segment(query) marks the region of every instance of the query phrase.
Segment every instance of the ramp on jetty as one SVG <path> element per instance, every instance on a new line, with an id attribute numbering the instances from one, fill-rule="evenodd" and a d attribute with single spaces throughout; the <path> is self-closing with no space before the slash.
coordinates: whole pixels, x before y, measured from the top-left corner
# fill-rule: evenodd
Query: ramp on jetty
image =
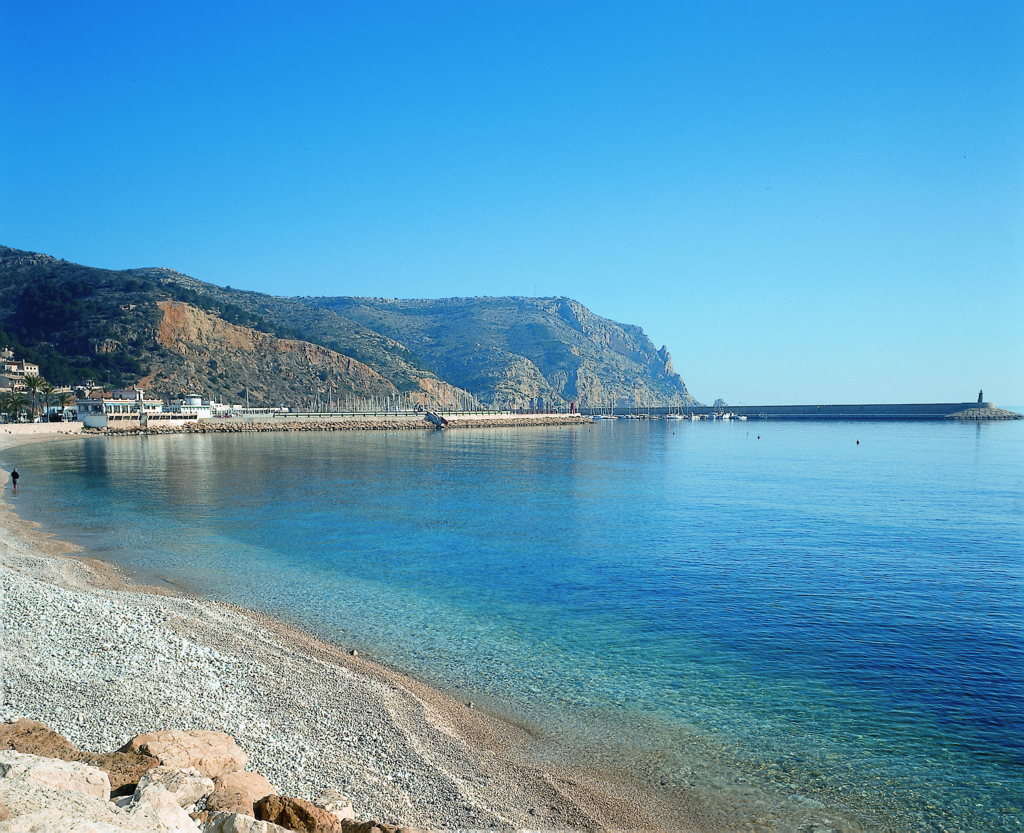
<path id="1" fill-rule="evenodd" d="M 1022 415 L 997 408 L 990 402 L 971 402 L 965 403 L 806 405 L 757 405 L 753 406 L 733 405 L 719 406 L 640 408 L 613 408 L 611 415 L 620 416 L 636 415 L 654 417 L 662 417 L 675 413 L 707 415 L 726 413 L 751 419 L 822 420 L 935 420 L 952 419 L 977 420 L 1022 419 Z M 580 409 L 583 414 L 608 414 L 608 409 Z"/>

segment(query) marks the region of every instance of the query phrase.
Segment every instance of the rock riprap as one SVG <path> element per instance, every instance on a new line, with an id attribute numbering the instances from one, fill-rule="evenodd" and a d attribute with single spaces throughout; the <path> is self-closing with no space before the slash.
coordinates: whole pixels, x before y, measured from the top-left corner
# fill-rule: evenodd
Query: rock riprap
<path id="1" fill-rule="evenodd" d="M 0 778 L 27 782 L 54 790 L 78 792 L 84 795 L 100 798 L 105 801 L 110 800 L 110 785 L 108 775 L 100 769 L 88 765 L 49 758 L 45 758 L 12 751 L 0 752 Z"/>
<path id="2" fill-rule="evenodd" d="M 248 758 L 231 737 L 224 732 L 167 730 L 145 733 L 132 739 L 117 753 L 147 757 L 154 763 L 142 773 L 131 795 L 111 798 L 110 779 L 105 770 L 70 758 L 89 756 L 103 760 L 118 760 L 78 750 L 72 743 L 36 720 L 9 720 L 0 727 L 0 743 L 9 747 L 0 751 L 0 833 L 48 833 L 60 830 L 69 833 L 106 833 L 114 831 L 158 831 L 168 833 L 279 833 L 343 833 L 348 830 L 412 830 L 354 820 L 351 804 L 337 791 L 326 791 L 320 804 L 276 793 L 265 776 L 241 770 Z M 47 757 L 14 750 L 11 746 L 31 746 L 63 757 Z"/>
<path id="3" fill-rule="evenodd" d="M 214 779 L 214 791 L 206 798 L 206 809 L 211 812 L 221 812 L 240 813 L 246 815 L 255 815 L 254 808 L 255 803 L 267 795 L 275 794 L 276 791 L 265 777 L 258 773 L 245 771 L 237 771 Z"/>
<path id="4" fill-rule="evenodd" d="M 132 795 L 141 777 L 148 771 L 160 763 L 157 758 L 137 752 L 125 752 L 93 753 L 77 749 L 70 741 L 39 722 L 23 718 L 0 724 L 0 749 L 8 749 L 40 757 L 87 764 L 105 771 L 109 780 L 111 796 Z"/>

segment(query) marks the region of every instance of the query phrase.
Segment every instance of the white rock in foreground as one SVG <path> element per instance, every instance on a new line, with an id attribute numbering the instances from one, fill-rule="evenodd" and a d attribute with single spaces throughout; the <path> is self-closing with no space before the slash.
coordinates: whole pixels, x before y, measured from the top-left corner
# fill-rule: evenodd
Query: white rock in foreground
<path id="1" fill-rule="evenodd" d="M 187 773 L 162 772 L 145 783 L 123 810 L 110 801 L 110 786 L 106 772 L 85 764 L 68 762 L 10 751 L 0 752 L 0 797 L 13 817 L 0 824 L 0 833 L 194 833 L 198 827 L 179 803 L 178 795 L 162 786 L 161 779 L 180 788 L 183 796 L 194 801 L 202 796 L 206 787 L 212 788 L 212 781 Z"/>
<path id="2" fill-rule="evenodd" d="M 110 799 L 110 785 L 107 773 L 95 767 L 75 762 L 69 762 L 10 751 L 0 752 L 0 778 L 33 783 L 56 790 L 76 792 L 105 801 Z"/>
<path id="3" fill-rule="evenodd" d="M 193 769 L 186 771 L 160 765 L 148 771 L 139 780 L 135 794 L 135 801 L 143 801 L 148 793 L 159 788 L 168 791 L 174 798 L 179 807 L 186 807 L 196 803 L 199 799 L 212 793 L 214 789 L 214 783 L 212 779 L 201 776 L 198 771 Z"/>
<path id="4" fill-rule="evenodd" d="M 142 826 L 125 814 L 119 813 L 112 803 L 76 792 L 41 786 L 30 781 L 14 779 L 0 779 L 0 797 L 14 817 L 0 824 L 0 833 L 151 833 L 151 828 Z"/>
<path id="5" fill-rule="evenodd" d="M 155 782 L 142 790 L 137 790 L 132 803 L 126 808 L 132 819 L 145 828 L 154 831 L 193 831 L 197 829 L 196 823 L 180 805 L 174 794 Z"/>
<path id="6" fill-rule="evenodd" d="M 218 812 L 210 815 L 203 829 L 203 833 L 290 833 L 287 829 L 267 821 L 259 821 L 251 817 L 239 814 L 223 812 Z"/>

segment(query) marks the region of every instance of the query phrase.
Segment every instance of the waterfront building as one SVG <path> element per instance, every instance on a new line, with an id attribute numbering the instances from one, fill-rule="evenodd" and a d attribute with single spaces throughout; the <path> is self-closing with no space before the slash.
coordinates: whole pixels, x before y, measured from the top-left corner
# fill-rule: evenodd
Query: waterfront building
<path id="1" fill-rule="evenodd" d="M 209 403 L 203 403 L 201 396 L 193 394 L 188 394 L 183 399 L 175 401 L 167 410 L 170 413 L 176 414 L 183 419 L 210 419 L 213 415 L 213 406 Z"/>
<path id="2" fill-rule="evenodd" d="M 77 420 L 89 428 L 121 428 L 167 426 L 175 426 L 212 417 L 212 410 L 209 404 L 203 404 L 200 396 L 189 395 L 169 406 L 165 406 L 161 400 L 147 399 L 144 390 L 140 388 L 115 391 L 110 397 L 101 396 L 77 399 Z"/>
<path id="3" fill-rule="evenodd" d="M 109 398 L 102 396 L 96 397 L 79 398 L 77 402 L 77 420 L 89 428 L 124 427 L 139 427 L 146 417 L 161 413 L 163 409 L 163 401 L 146 399 L 144 390 L 137 388 L 132 389 L 115 391 Z"/>

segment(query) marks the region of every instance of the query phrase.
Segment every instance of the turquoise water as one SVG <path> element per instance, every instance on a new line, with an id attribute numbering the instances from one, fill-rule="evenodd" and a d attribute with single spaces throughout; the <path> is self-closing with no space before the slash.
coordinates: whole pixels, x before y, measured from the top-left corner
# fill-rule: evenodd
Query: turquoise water
<path id="1" fill-rule="evenodd" d="M 535 728 L 554 754 L 580 755 L 670 792 L 706 790 L 752 815 L 750 792 L 791 808 L 787 819 L 837 809 L 875 829 L 1019 829 L 1024 822 L 1024 423 L 707 423 L 604 421 L 589 427 L 420 432 L 127 437 L 21 447 L 3 455 L 24 474 L 15 510 L 142 576 L 273 614 L 376 657 Z"/>

